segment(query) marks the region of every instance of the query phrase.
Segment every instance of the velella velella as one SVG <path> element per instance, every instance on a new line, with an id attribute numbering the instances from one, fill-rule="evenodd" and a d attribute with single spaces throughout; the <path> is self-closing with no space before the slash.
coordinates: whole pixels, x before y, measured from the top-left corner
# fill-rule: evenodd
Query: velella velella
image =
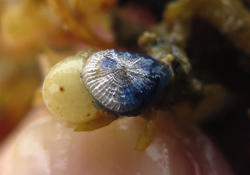
<path id="1" fill-rule="evenodd" d="M 107 110 L 119 115 L 136 115 L 158 96 L 157 95 L 167 86 L 170 75 L 169 67 L 159 62 L 151 57 L 136 53 L 125 51 L 119 51 L 112 49 L 108 50 L 100 51 L 91 55 L 88 59 L 85 66 L 83 68 L 81 74 L 81 80 L 90 93 L 98 103 Z"/>

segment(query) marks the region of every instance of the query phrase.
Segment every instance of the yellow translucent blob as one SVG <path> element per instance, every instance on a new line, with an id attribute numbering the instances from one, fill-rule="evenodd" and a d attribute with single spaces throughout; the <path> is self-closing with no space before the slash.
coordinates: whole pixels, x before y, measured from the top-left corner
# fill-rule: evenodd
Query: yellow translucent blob
<path id="1" fill-rule="evenodd" d="M 46 77 L 44 82 L 43 89 L 43 94 L 44 100 L 50 111 L 67 123 L 76 124 L 88 122 L 96 119 L 98 115 L 96 115 L 98 110 L 93 104 L 94 100 L 87 90 L 83 85 L 80 80 L 80 74 L 81 70 L 85 64 L 86 58 L 79 54 L 79 55 L 68 58 L 60 62 L 54 66 Z"/>

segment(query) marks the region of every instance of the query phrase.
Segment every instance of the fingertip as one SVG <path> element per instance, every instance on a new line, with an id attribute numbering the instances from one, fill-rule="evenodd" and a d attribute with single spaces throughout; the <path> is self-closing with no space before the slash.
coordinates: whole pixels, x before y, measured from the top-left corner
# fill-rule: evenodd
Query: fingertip
<path id="1" fill-rule="evenodd" d="M 109 175 L 121 175 L 126 174 L 147 175 L 184 174 L 182 175 L 197 174 L 226 174 L 231 175 L 232 173 L 229 167 L 207 138 L 201 134 L 198 129 L 194 129 L 186 126 L 166 117 L 166 112 L 157 112 L 158 118 L 156 125 L 156 134 L 148 148 L 143 152 L 139 152 L 135 150 L 136 141 L 144 128 L 145 122 L 142 118 L 136 117 L 126 117 L 116 120 L 107 126 L 93 131 L 85 132 L 76 132 L 60 123 L 43 107 L 35 110 L 29 114 L 29 118 L 19 131 L 14 135 L 6 146 L 7 150 L 3 149 L 0 161 L 1 170 L 0 171 L 2 175 L 12 175 L 18 173 L 19 175 L 54 174 L 70 174 Z"/>

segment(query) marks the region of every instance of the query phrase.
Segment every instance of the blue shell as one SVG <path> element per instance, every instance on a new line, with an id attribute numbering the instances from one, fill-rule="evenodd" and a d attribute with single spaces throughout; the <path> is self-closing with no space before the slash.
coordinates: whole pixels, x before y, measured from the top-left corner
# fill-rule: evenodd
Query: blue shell
<path id="1" fill-rule="evenodd" d="M 170 76 L 170 72 L 169 67 L 160 63 L 151 57 L 131 52 L 118 51 L 113 49 L 111 50 L 106 50 L 97 52 L 89 57 L 86 64 L 83 69 L 81 79 L 88 90 L 97 101 L 99 103 L 108 110 L 120 115 L 133 115 L 137 114 L 157 96 L 166 86 Z"/>

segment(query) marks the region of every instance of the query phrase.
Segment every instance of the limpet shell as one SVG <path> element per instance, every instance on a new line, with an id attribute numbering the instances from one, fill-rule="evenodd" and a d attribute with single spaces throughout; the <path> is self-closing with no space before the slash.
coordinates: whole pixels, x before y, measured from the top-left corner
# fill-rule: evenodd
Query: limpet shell
<path id="1" fill-rule="evenodd" d="M 91 55 L 83 67 L 81 74 L 81 79 L 87 89 L 97 102 L 107 110 L 120 115 L 136 115 L 158 95 L 167 85 L 170 75 L 169 67 L 148 56 L 126 51 L 119 51 L 112 49 L 97 52 Z"/>

